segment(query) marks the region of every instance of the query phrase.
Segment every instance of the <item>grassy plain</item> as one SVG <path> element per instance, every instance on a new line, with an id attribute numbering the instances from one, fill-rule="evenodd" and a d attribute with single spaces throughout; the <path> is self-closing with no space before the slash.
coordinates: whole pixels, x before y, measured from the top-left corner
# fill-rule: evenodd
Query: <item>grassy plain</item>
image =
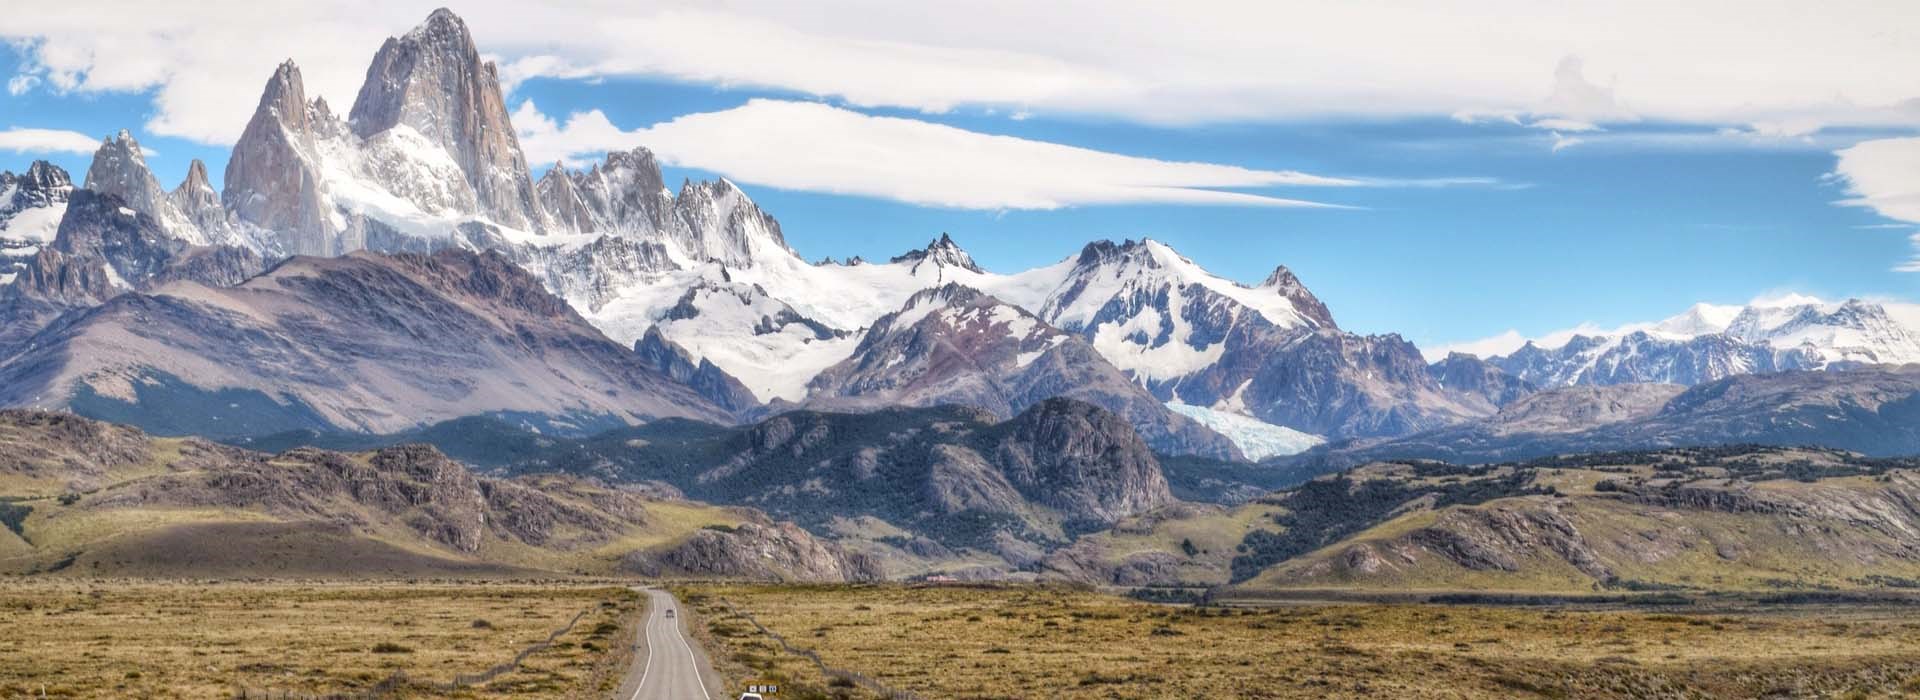
<path id="1" fill-rule="evenodd" d="M 1423 605 L 1304 604 L 1254 609 L 1168 607 L 1075 589 L 865 586 L 839 587 L 709 585 L 680 589 L 684 601 L 702 617 L 702 635 L 722 673 L 736 679 L 784 683 L 782 698 L 877 697 L 878 693 L 833 678 L 756 629 L 754 620 L 798 649 L 814 651 L 829 667 L 864 674 L 893 689 L 929 698 L 1228 698 L 1363 697 L 1482 698 L 1541 697 L 1920 697 L 1920 616 L 1915 609 L 1824 606 L 1741 610 L 1573 609 Z"/>
<path id="2" fill-rule="evenodd" d="M 122 583 L 18 578 L 0 582 L 0 698 L 32 697 L 67 698 L 233 698 L 241 690 L 323 694 L 362 691 L 401 671 L 409 679 L 393 697 L 463 697 L 568 698 L 609 696 L 630 659 L 631 637 L 641 602 L 637 594 L 621 587 L 506 583 Z M 519 669 L 480 687 L 452 690 L 439 687 L 458 674 L 477 674 L 542 641 L 582 612 L 584 616 L 549 648 L 529 656 Z"/>

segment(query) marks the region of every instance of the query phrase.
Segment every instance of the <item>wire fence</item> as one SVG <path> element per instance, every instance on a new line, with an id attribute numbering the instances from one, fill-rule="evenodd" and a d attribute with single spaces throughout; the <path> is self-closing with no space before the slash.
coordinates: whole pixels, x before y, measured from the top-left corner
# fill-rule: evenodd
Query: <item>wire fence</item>
<path id="1" fill-rule="evenodd" d="M 831 667 L 812 649 L 792 645 L 784 637 L 761 624 L 749 613 L 739 610 L 723 599 L 718 601 L 731 614 L 746 620 L 761 633 L 772 639 L 787 653 L 806 658 L 818 668 L 822 674 L 831 679 L 841 679 L 893 700 L 923 700 L 921 696 L 907 691 L 895 689 L 869 676 L 853 671 Z"/>

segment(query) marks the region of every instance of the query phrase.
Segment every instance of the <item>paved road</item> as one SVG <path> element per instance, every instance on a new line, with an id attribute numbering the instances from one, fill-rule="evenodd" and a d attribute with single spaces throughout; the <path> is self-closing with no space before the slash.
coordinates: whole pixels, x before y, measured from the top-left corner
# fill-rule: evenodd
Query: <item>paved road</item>
<path id="1" fill-rule="evenodd" d="M 715 675 L 708 664 L 706 657 L 691 646 L 682 631 L 681 617 L 666 617 L 666 611 L 680 608 L 676 600 L 666 591 L 645 588 L 648 599 L 648 616 L 636 641 L 640 648 L 635 658 L 636 673 L 630 672 L 617 697 L 621 700 L 711 700 L 728 698 L 724 689 L 714 684 Z"/>

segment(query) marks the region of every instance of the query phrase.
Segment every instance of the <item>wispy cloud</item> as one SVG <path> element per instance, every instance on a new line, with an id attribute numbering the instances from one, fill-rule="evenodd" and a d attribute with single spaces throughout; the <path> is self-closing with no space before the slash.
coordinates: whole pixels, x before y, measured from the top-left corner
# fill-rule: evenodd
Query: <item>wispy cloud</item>
<path id="1" fill-rule="evenodd" d="M 536 162 L 580 161 L 605 151 L 644 145 L 671 163 L 717 172 L 737 180 L 785 189 L 876 197 L 921 205 L 967 209 L 1049 209 L 1085 205 L 1145 203 L 1287 207 L 1333 207 L 1338 205 L 1239 190 L 1285 187 L 1349 187 L 1367 184 L 1360 180 L 1285 170 L 1264 170 L 1212 163 L 1157 160 L 1035 140 L 976 132 L 916 119 L 872 115 L 820 103 L 759 99 L 734 109 L 687 115 L 645 128 L 622 131 L 598 110 L 573 114 L 561 122 L 542 114 L 531 100 L 521 103 L 513 116 L 524 149 Z"/>
<path id="2" fill-rule="evenodd" d="M 0 131 L 0 149 L 22 153 L 65 153 L 92 154 L 99 146 L 99 141 L 85 134 L 75 131 L 38 128 L 10 128 Z"/>
<path id="3" fill-rule="evenodd" d="M 1556 153 L 1562 150 L 1585 142 L 1584 138 L 1580 137 L 1564 135 L 1556 131 L 1551 133 L 1552 139 L 1551 150 Z"/>

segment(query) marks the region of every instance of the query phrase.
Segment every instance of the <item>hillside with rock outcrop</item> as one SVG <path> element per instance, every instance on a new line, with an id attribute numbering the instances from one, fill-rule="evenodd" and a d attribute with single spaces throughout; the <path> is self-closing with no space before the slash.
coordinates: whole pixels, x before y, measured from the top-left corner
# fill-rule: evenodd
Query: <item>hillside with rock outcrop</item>
<path id="1" fill-rule="evenodd" d="M 17 574 L 185 576 L 250 576 L 487 575 L 659 573 L 664 562 L 681 575 L 812 581 L 868 580 L 879 576 L 875 563 L 750 509 L 713 507 L 646 490 L 614 488 L 591 480 L 550 475 L 506 479 L 482 477 L 431 447 L 413 445 L 350 453 L 303 448 L 270 455 L 188 438 L 152 438 L 134 429 L 52 412 L 0 411 L 0 517 L 0 571 Z"/>
<path id="2" fill-rule="evenodd" d="M 1082 539 L 1048 558 L 1044 569 L 1051 576 L 1119 585 L 1220 586 L 1243 592 L 1342 590 L 1419 593 L 1474 591 L 1578 593 L 1713 590 L 1773 591 L 1898 588 L 1920 583 L 1920 460 L 1871 458 L 1835 450 L 1749 446 L 1579 455 L 1481 467 L 1415 461 L 1377 463 L 1314 480 L 1234 508 L 1184 508 L 1151 513 Z"/>

